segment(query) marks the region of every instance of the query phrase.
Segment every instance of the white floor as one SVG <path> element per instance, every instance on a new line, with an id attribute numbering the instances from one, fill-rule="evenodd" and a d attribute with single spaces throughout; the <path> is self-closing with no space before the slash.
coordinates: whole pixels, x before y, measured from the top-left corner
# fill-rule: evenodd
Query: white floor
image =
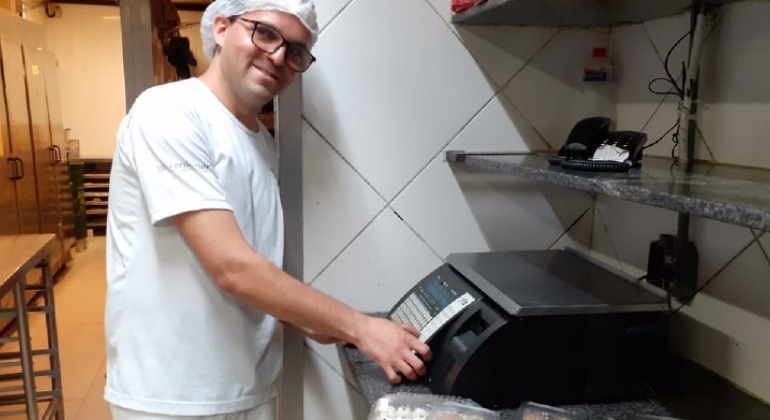
<path id="1" fill-rule="evenodd" d="M 106 369 L 106 360 L 104 330 L 104 312 L 106 292 L 105 237 L 97 237 L 90 240 L 87 249 L 81 252 L 73 252 L 73 258 L 68 264 L 66 271 L 60 276 L 54 289 L 61 355 L 66 420 L 111 420 L 109 408 L 103 397 Z M 46 334 L 42 317 L 39 322 L 33 325 L 32 336 Z"/>
<path id="2" fill-rule="evenodd" d="M 105 237 L 97 237 L 89 240 L 87 249 L 81 252 L 72 252 L 73 258 L 57 278 L 54 295 L 59 338 L 62 373 L 65 415 L 66 420 L 111 420 L 109 408 L 102 398 L 105 379 L 105 364 L 106 360 L 103 321 L 106 289 L 105 268 Z M 45 321 L 43 314 L 30 314 L 30 329 L 33 350 L 41 347 L 47 344 Z M 48 363 L 47 358 L 43 357 L 34 359 L 35 371 L 46 370 Z M 50 380 L 38 379 L 37 384 L 39 390 L 50 389 Z M 3 346 L 3 351 L 13 351 L 11 344 Z"/>

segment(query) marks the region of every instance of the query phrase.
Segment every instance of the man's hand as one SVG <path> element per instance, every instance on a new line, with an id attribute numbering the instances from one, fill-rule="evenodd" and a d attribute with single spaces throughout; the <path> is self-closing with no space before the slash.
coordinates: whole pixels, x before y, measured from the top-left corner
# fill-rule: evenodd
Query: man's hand
<path id="1" fill-rule="evenodd" d="M 398 371 L 411 380 L 417 380 L 418 376 L 423 376 L 427 373 L 423 360 L 428 361 L 433 357 L 430 348 L 418 340 L 420 333 L 412 325 L 400 324 L 384 319 L 367 317 L 356 346 L 373 360 L 383 369 L 391 383 L 397 384 L 401 382 Z"/>

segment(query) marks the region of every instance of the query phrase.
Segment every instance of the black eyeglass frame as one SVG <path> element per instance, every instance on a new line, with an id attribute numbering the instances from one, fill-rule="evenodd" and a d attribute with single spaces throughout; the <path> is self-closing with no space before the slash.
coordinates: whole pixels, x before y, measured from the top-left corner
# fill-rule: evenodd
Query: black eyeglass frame
<path id="1" fill-rule="evenodd" d="M 288 42 L 278 30 L 270 25 L 260 21 L 245 18 L 238 16 L 230 16 L 229 20 L 239 20 L 254 24 L 251 36 L 252 45 L 269 54 L 273 54 L 286 45 L 287 54 L 290 47 L 296 48 L 301 50 L 308 54 L 311 58 L 307 66 L 301 70 L 294 67 L 286 60 L 287 65 L 299 73 L 305 73 L 313 63 L 317 61 L 316 57 L 306 48 L 300 44 Z M 259 46 L 254 39 L 259 25 L 266 27 L 275 32 L 279 36 L 282 41 L 274 50 L 270 51 Z"/>

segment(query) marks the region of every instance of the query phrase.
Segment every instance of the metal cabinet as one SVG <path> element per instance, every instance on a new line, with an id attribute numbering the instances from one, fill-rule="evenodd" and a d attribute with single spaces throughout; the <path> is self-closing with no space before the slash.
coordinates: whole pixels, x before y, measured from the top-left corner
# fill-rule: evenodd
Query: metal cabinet
<path id="1" fill-rule="evenodd" d="M 28 105 L 35 164 L 35 172 L 37 184 L 37 197 L 42 233 L 55 233 L 59 239 L 57 249 L 51 250 L 52 260 L 56 266 L 64 258 L 62 245 L 64 236 L 60 204 L 60 193 L 56 175 L 57 168 L 63 160 L 60 147 L 53 144 L 45 75 L 48 71 L 43 52 L 23 46 L 22 48 L 26 73 L 26 82 Z"/>
<path id="2" fill-rule="evenodd" d="M 15 186 L 17 205 L 19 217 L 19 233 L 26 234 L 32 234 L 41 233 L 41 226 L 35 175 L 35 156 L 30 125 L 22 49 L 20 44 L 0 38 L 0 52 L 2 56 L 2 64 L 8 121 L 10 128 L 10 157 L 13 161 L 14 172 L 12 178 Z"/>
<path id="3" fill-rule="evenodd" d="M 19 234 L 52 233 L 57 235 L 57 244 L 51 251 L 54 271 L 61 266 L 74 239 L 73 230 L 64 228 L 68 222 L 72 226 L 73 213 L 68 174 L 62 151 L 64 139 L 55 70 L 55 62 L 49 53 L 6 39 L 0 33 L 0 89 L 1 106 L 0 127 L 3 131 L 0 176 L 0 234 Z"/>
<path id="4" fill-rule="evenodd" d="M 4 83 L 4 79 L 2 76 L 2 62 L 0 59 L 0 235 L 15 234 L 20 231 L 19 218 L 15 180 L 16 180 L 19 164 L 11 154 L 10 135 L 10 127 L 8 119 L 8 114 L 5 96 L 2 92 L 5 92 Z"/>

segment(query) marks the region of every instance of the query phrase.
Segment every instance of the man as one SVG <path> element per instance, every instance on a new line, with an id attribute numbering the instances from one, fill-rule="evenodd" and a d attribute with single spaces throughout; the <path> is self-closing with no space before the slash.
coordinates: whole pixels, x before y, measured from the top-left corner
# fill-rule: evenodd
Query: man
<path id="1" fill-rule="evenodd" d="M 149 89 L 140 96 L 121 125 L 112 170 L 107 249 L 108 283 L 106 326 L 108 365 L 105 395 L 115 420 L 165 420 L 195 417 L 217 419 L 274 419 L 276 390 L 282 364 L 279 322 L 290 323 L 321 343 L 351 342 L 378 363 L 393 383 L 400 382 L 398 372 L 413 380 L 425 373 L 424 363 L 432 355 L 413 327 L 367 317 L 310 288 L 281 271 L 283 248 L 283 217 L 279 196 L 276 145 L 256 116 L 261 108 L 315 61 L 309 51 L 318 32 L 312 0 L 217 0 L 206 9 L 201 27 L 205 51 L 212 63 L 204 76 Z"/>

